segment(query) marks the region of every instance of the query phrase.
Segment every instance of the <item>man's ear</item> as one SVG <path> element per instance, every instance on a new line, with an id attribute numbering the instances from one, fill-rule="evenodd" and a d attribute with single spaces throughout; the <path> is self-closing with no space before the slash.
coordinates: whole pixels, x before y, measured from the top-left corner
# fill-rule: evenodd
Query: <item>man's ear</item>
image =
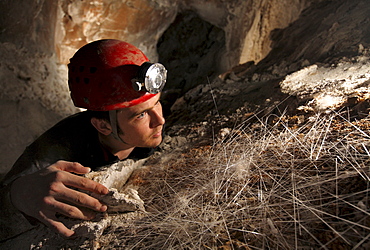
<path id="1" fill-rule="evenodd" d="M 96 130 L 104 135 L 108 135 L 112 133 L 112 128 L 109 122 L 103 119 L 99 119 L 94 117 L 91 118 L 91 123 L 96 129 Z"/>

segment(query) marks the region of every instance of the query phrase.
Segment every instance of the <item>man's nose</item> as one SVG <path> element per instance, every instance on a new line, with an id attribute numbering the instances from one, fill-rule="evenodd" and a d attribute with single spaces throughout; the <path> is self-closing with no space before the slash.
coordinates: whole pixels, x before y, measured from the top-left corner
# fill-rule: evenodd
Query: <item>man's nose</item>
<path id="1" fill-rule="evenodd" d="M 162 110 L 152 110 L 151 121 L 151 127 L 156 127 L 164 124 L 165 122 L 165 120 L 163 116 Z"/>

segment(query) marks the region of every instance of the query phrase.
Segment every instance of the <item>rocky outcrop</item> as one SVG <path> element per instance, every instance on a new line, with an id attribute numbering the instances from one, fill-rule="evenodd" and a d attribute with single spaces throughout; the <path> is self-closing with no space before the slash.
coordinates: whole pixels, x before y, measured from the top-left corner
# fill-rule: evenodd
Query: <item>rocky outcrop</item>
<path id="1" fill-rule="evenodd" d="M 271 50 L 267 56 L 258 63 L 251 61 L 237 66 L 224 74 L 218 79 L 210 83 L 201 84 L 189 91 L 176 101 L 171 108 L 171 114 L 167 119 L 168 123 L 186 124 L 207 119 L 211 121 L 217 116 L 237 114 L 252 114 L 258 112 L 267 113 L 276 108 L 278 112 L 297 112 L 297 108 L 309 112 L 316 112 L 327 108 L 334 109 L 342 105 L 360 105 L 358 113 L 367 114 L 367 102 L 369 90 L 369 55 L 370 39 L 369 34 L 370 24 L 368 16 L 370 11 L 370 7 L 365 0 L 352 1 L 348 0 L 340 2 L 322 2 L 306 9 L 300 18 L 295 21 L 287 28 L 274 31 L 272 38 L 274 42 Z M 226 121 L 232 125 L 234 120 Z M 221 124 L 213 124 L 219 128 Z"/>
<path id="2" fill-rule="evenodd" d="M 99 237 L 107 227 L 118 227 L 128 223 L 129 219 L 137 219 L 142 217 L 145 212 L 144 203 L 138 194 L 137 187 L 128 181 L 135 171 L 140 171 L 146 159 L 138 161 L 128 160 L 116 163 L 85 175 L 86 177 L 102 184 L 109 189 L 109 194 L 103 195 L 89 194 L 98 199 L 109 207 L 108 208 L 107 212 L 98 216 L 92 221 L 84 221 L 65 218 L 62 222 L 71 229 L 75 231 L 76 236 L 92 239 Z"/>
<path id="3" fill-rule="evenodd" d="M 67 63 L 69 59 L 77 49 L 88 42 L 102 38 L 114 38 L 123 39 L 134 44 L 144 51 L 152 61 L 161 60 L 168 68 L 170 73 L 167 89 L 180 89 L 181 94 L 212 77 L 242 62 L 251 61 L 260 61 L 270 50 L 270 33 L 273 29 L 285 27 L 297 18 L 303 9 L 316 0 L 297 1 L 293 0 L 275 1 L 223 1 L 219 0 L 197 1 L 193 0 L 181 1 L 156 1 L 139 0 L 130 2 L 112 1 L 76 1 L 62 2 L 58 14 L 61 18 L 57 24 L 57 34 L 58 40 L 56 44 L 57 52 L 62 63 Z"/>

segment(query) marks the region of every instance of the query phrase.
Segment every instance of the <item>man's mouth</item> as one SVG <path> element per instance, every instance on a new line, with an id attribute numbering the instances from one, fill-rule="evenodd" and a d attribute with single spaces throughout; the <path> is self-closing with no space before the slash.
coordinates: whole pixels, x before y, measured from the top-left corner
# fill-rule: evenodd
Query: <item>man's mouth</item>
<path id="1" fill-rule="evenodd" d="M 162 129 L 159 130 L 152 136 L 156 138 L 161 136 L 162 132 Z"/>

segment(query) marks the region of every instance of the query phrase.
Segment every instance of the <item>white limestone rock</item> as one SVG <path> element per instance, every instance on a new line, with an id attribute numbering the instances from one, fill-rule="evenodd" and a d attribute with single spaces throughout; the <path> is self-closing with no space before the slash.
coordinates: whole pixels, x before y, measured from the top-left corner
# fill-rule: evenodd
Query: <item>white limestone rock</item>
<path id="1" fill-rule="evenodd" d="M 104 230 L 109 227 L 113 228 L 127 226 L 131 220 L 141 218 L 145 213 L 144 202 L 139 196 L 135 187 L 127 183 L 132 173 L 144 165 L 145 159 L 137 161 L 129 160 L 116 163 L 110 166 L 103 167 L 97 171 L 91 172 L 84 176 L 102 184 L 109 189 L 109 193 L 105 195 L 99 195 L 92 193 L 88 193 L 92 196 L 98 199 L 109 207 L 108 208 L 107 212 L 99 214 L 97 216 L 94 220 L 88 221 L 76 220 L 68 218 L 63 218 L 62 220 L 64 224 L 68 226 L 71 230 L 75 231 L 76 236 L 94 239 L 103 234 Z"/>
<path id="2" fill-rule="evenodd" d="M 101 196 L 96 195 L 92 195 L 108 206 L 108 210 L 107 211 L 108 213 L 119 212 L 132 212 L 140 210 L 141 211 L 145 211 L 144 204 L 144 203 L 141 199 L 138 194 L 138 191 L 132 188 L 127 188 L 124 193 L 120 193 L 117 189 L 113 188 L 110 188 L 109 191 L 110 191 L 107 195 Z"/>
<path id="3" fill-rule="evenodd" d="M 115 212 L 131 212 L 139 210 L 144 211 L 144 203 L 139 196 L 137 190 L 132 187 L 127 187 L 127 181 L 130 177 L 134 170 L 140 168 L 143 164 L 145 160 L 134 161 L 129 159 L 129 160 L 124 161 L 116 163 L 110 166 L 101 168 L 99 171 L 95 171 L 85 175 L 86 177 L 102 184 L 108 188 L 110 192 L 106 195 L 90 194 L 94 197 L 98 199 L 108 206 L 108 213 Z"/>

